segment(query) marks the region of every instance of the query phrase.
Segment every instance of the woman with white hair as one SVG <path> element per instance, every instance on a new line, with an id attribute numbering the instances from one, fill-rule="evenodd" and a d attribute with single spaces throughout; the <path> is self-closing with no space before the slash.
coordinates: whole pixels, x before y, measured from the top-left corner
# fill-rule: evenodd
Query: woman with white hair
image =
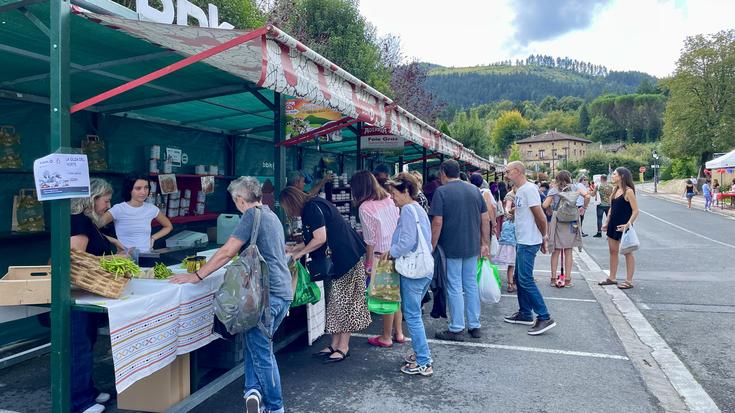
<path id="1" fill-rule="evenodd" d="M 173 283 L 197 283 L 230 262 L 249 241 L 255 220 L 256 208 L 261 211 L 256 244 L 267 265 L 270 289 L 269 293 L 270 311 L 272 322 L 268 327 L 271 338 L 286 315 L 293 297 L 290 272 L 287 264 L 285 248 L 285 238 L 283 228 L 277 216 L 268 206 L 261 203 L 262 195 L 261 186 L 257 179 L 252 177 L 239 177 L 228 186 L 228 190 L 237 208 L 243 215 L 238 225 L 228 240 L 203 267 L 192 274 L 181 274 L 170 277 Z M 262 403 L 267 412 L 284 412 L 279 371 L 270 340 L 257 326 L 245 332 L 244 366 L 245 370 L 245 397 L 246 412 L 260 412 Z M 266 324 L 264 312 L 262 323 Z"/>
<path id="2" fill-rule="evenodd" d="M 71 314 L 71 413 L 99 413 L 105 410 L 104 403 L 111 399 L 109 394 L 99 392 L 95 387 L 93 381 L 93 349 L 97 336 L 97 328 L 101 322 L 98 314 L 73 310 Z M 101 216 L 110 208 L 110 201 L 113 191 L 111 185 L 107 181 L 93 177 L 90 181 L 90 196 L 85 198 L 75 198 L 71 200 L 70 235 L 70 246 L 72 250 L 83 251 L 98 256 L 115 254 L 115 246 L 119 252 L 124 248 L 116 239 L 103 235 L 99 230 L 97 226 Z"/>

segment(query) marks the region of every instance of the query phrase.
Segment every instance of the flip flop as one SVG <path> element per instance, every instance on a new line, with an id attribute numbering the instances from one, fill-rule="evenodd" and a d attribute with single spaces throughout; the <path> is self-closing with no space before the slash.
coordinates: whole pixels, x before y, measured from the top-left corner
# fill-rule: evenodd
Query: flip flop
<path id="1" fill-rule="evenodd" d="M 344 361 L 350 355 L 349 351 L 345 353 L 338 349 L 337 349 L 331 354 L 338 353 L 343 357 L 336 358 L 328 357 L 324 359 L 323 363 L 327 364 L 330 363 L 336 363 Z"/>
<path id="2" fill-rule="evenodd" d="M 632 284 L 626 281 L 625 281 L 619 285 L 618 284 L 618 288 L 622 290 L 626 289 L 630 289 L 634 287 Z"/>
<path id="3" fill-rule="evenodd" d="M 368 339 L 368 343 L 374 346 L 379 347 L 385 348 L 389 348 L 393 346 L 393 344 L 388 344 L 384 343 L 379 340 L 379 336 L 375 336 Z"/>
<path id="4" fill-rule="evenodd" d="M 406 341 L 405 335 L 404 334 L 404 338 L 400 340 L 398 340 L 396 336 L 394 336 L 393 341 L 400 344 L 404 344 Z"/>
<path id="5" fill-rule="evenodd" d="M 605 280 L 597 283 L 601 286 L 612 285 L 617 285 L 617 281 L 613 280 L 611 280 L 608 278 Z"/>
<path id="6" fill-rule="evenodd" d="M 311 355 L 314 357 L 322 357 L 329 356 L 336 351 L 335 350 L 331 345 L 330 345 L 326 347 L 330 350 L 328 351 L 320 351 Z"/>

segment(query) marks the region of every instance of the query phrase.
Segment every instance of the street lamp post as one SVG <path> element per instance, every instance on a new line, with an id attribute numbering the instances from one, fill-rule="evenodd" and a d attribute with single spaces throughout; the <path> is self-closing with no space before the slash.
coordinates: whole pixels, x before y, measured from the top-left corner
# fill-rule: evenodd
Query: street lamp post
<path id="1" fill-rule="evenodd" d="M 654 163 L 653 167 L 654 171 L 654 193 L 657 193 L 658 171 L 659 166 L 658 162 L 659 156 L 654 148 L 652 155 L 654 159 Z"/>

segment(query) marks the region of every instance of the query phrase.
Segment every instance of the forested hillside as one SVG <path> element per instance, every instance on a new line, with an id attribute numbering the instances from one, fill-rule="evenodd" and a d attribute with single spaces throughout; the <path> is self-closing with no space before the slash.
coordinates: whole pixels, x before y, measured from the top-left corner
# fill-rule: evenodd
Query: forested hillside
<path id="1" fill-rule="evenodd" d="M 584 70 L 577 70 L 556 66 L 548 66 L 537 64 L 512 65 L 508 64 L 462 68 L 448 68 L 437 66 L 431 66 L 426 81 L 427 89 L 449 105 L 467 108 L 478 105 L 502 100 L 521 101 L 527 100 L 539 102 L 548 95 L 560 98 L 566 96 L 574 96 L 589 100 L 604 94 L 621 94 L 634 93 L 644 81 L 655 84 L 657 79 L 642 72 L 609 72 L 603 67 L 585 64 Z"/>

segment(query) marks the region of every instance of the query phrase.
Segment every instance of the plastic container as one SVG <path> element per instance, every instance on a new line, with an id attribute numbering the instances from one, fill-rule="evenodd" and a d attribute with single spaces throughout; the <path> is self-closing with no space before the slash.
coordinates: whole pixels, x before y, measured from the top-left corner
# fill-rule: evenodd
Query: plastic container
<path id="1" fill-rule="evenodd" d="M 195 174 L 200 175 L 205 175 L 206 173 L 206 169 L 205 165 L 196 165 L 195 168 Z"/>
<path id="2" fill-rule="evenodd" d="M 209 170 L 209 174 L 212 175 L 218 175 L 219 171 L 218 165 L 210 165 Z"/>
<path id="3" fill-rule="evenodd" d="M 225 243 L 239 223 L 240 219 L 240 215 L 236 214 L 220 214 L 217 219 L 217 244 L 221 245 Z"/>
<path id="4" fill-rule="evenodd" d="M 156 159 L 151 159 L 149 165 L 149 172 L 155 174 L 156 174 L 159 172 L 158 165 L 158 160 Z"/>
<path id="5" fill-rule="evenodd" d="M 150 155 L 150 159 L 152 160 L 156 160 L 160 159 L 161 149 L 160 145 L 153 145 L 151 146 Z"/>

